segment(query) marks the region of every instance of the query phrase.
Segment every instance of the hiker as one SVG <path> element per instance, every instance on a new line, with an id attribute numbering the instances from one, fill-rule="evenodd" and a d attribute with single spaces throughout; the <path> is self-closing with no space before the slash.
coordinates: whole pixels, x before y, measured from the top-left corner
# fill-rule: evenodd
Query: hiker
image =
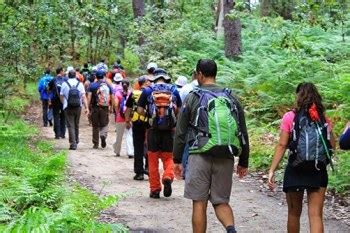
<path id="1" fill-rule="evenodd" d="M 51 105 L 53 110 L 53 115 L 55 139 L 65 138 L 66 127 L 66 123 L 65 114 L 63 109 L 63 105 L 61 102 L 60 97 L 60 93 L 62 85 L 62 84 L 68 80 L 65 76 L 65 75 L 64 71 L 62 67 L 57 67 L 56 70 L 56 76 L 49 84 L 49 89 L 52 93 L 51 101 Z"/>
<path id="2" fill-rule="evenodd" d="M 182 171 L 182 158 L 186 142 L 190 145 L 190 154 L 188 162 L 188 168 L 185 181 L 185 189 L 184 194 L 185 198 L 191 199 L 193 203 L 192 222 L 193 232 L 206 232 L 206 215 L 208 200 L 212 203 L 216 215 L 218 219 L 226 229 L 230 233 L 236 232 L 233 213 L 229 203 L 231 193 L 233 170 L 234 172 L 234 156 L 239 156 L 237 169 L 237 173 L 241 179 L 247 174 L 248 170 L 249 147 L 247 130 L 245 122 L 244 111 L 236 97 L 233 96 L 231 90 L 216 85 L 217 66 L 214 60 L 207 59 L 201 59 L 197 62 L 196 71 L 196 75 L 200 88 L 194 89 L 187 97 L 179 114 L 174 141 L 174 168 L 176 176 L 180 178 Z"/>
<path id="3" fill-rule="evenodd" d="M 187 77 L 183 76 L 179 76 L 175 82 L 175 86 L 176 85 L 179 92 L 181 91 L 182 87 L 186 85 L 188 80 L 187 81 Z"/>
<path id="4" fill-rule="evenodd" d="M 122 84 L 122 80 L 124 79 L 122 75 L 120 73 L 116 73 L 113 78 L 112 81 L 112 83 L 113 93 L 117 93 L 118 91 L 122 91 L 123 88 L 121 82 Z"/>
<path id="5" fill-rule="evenodd" d="M 348 122 L 345 127 L 341 136 L 340 135 L 339 143 L 340 149 L 347 150 L 349 150 L 350 148 L 350 122 Z"/>
<path id="6" fill-rule="evenodd" d="M 75 68 L 76 74 L 76 76 L 79 81 L 84 84 L 85 80 L 84 77 L 80 72 L 80 68 L 78 67 Z"/>
<path id="7" fill-rule="evenodd" d="M 114 95 L 115 100 L 116 104 L 115 114 L 116 130 L 116 140 L 113 146 L 114 151 L 117 157 L 121 156 L 120 155 L 122 141 L 124 133 L 125 133 L 126 144 L 127 154 L 130 159 L 134 158 L 134 151 L 132 139 L 132 131 L 130 128 L 126 129 L 125 115 L 126 107 L 126 103 L 131 93 L 129 89 L 130 84 L 128 80 L 129 79 L 122 79 L 121 82 L 122 89 L 117 89 L 117 90 Z"/>
<path id="8" fill-rule="evenodd" d="M 197 87 L 198 87 L 198 83 L 196 75 L 196 71 L 194 70 L 192 73 L 192 82 L 190 83 L 185 84 L 180 90 L 179 92 L 181 100 L 184 102 L 184 101 L 188 94 L 192 91 Z M 185 179 L 186 172 L 187 168 L 189 152 L 189 147 L 188 143 L 186 143 L 182 159 L 182 169 L 183 167 L 182 177 Z"/>
<path id="9" fill-rule="evenodd" d="M 53 77 L 50 75 L 51 71 L 49 68 L 48 68 L 40 79 L 38 83 L 38 91 L 40 94 L 40 99 L 42 103 L 42 112 L 43 126 L 46 127 L 49 125 L 52 126 L 52 120 L 49 120 L 48 118 L 49 106 L 49 101 L 51 97 L 52 93 L 49 90 L 49 84 L 52 79 L 53 81 Z"/>
<path id="10" fill-rule="evenodd" d="M 104 70 L 102 71 L 106 72 L 108 71 L 108 67 L 106 63 L 105 64 L 105 59 L 101 59 L 100 61 L 101 62 L 96 65 L 98 71 L 99 70 Z"/>
<path id="11" fill-rule="evenodd" d="M 304 190 L 306 190 L 308 202 L 308 213 L 310 225 L 310 232 L 324 232 L 323 219 L 323 208 L 328 180 L 328 176 L 326 167 L 331 161 L 332 148 L 335 148 L 335 142 L 332 130 L 332 125 L 325 115 L 325 108 L 322 103 L 322 99 L 316 87 L 313 83 L 304 82 L 299 84 L 296 89 L 296 98 L 295 109 L 284 114 L 281 122 L 280 131 L 280 137 L 277 145 L 269 172 L 268 180 L 268 184 L 271 190 L 275 187 L 275 172 L 286 150 L 289 149 L 288 162 L 284 172 L 283 191 L 285 192 L 288 206 L 288 219 L 287 228 L 288 232 L 300 232 L 300 218 L 302 210 Z"/>
<path id="12" fill-rule="evenodd" d="M 94 149 L 97 149 L 99 145 L 99 137 L 101 140 L 101 147 L 104 148 L 106 147 L 106 140 L 108 132 L 109 117 L 110 107 L 114 105 L 112 87 L 105 82 L 104 78 L 105 74 L 103 70 L 96 71 L 96 81 L 91 84 L 88 90 L 88 106 L 91 106 L 91 120 L 93 132 L 92 139 Z"/>
<path id="13" fill-rule="evenodd" d="M 148 175 L 148 165 L 146 153 L 145 148 L 146 130 L 148 125 L 148 118 L 137 113 L 137 104 L 143 90 L 150 85 L 150 83 L 146 75 L 144 75 L 138 78 L 139 87 L 140 85 L 141 89 L 139 90 L 133 90 L 128 99 L 126 103 L 127 108 L 125 113 L 126 127 L 127 129 L 132 128 L 133 141 L 134 151 L 134 169 L 135 175 L 133 179 L 136 180 L 144 180 L 144 174 Z M 146 157 L 146 162 L 144 167 L 144 157 Z"/>
<path id="14" fill-rule="evenodd" d="M 173 160 L 172 147 L 173 149 L 173 131 L 175 126 L 177 113 L 182 103 L 178 92 L 175 85 L 167 84 L 171 79 L 164 69 L 158 68 L 154 70 L 153 76 L 147 78 L 151 81 L 155 83 L 143 90 L 138 102 L 137 112 L 140 114 L 149 118 L 150 128 L 147 132 L 147 139 L 149 171 L 150 195 L 151 198 L 160 198 L 160 193 L 162 189 L 159 171 L 159 159 L 162 159 L 164 171 L 162 178 L 162 182 L 164 186 L 163 194 L 166 198 L 172 195 L 172 189 L 171 185 L 174 179 Z"/>
<path id="15" fill-rule="evenodd" d="M 89 111 L 86 98 L 85 91 L 83 84 L 76 78 L 76 74 L 74 69 L 68 72 L 68 80 L 62 84 L 60 95 L 61 102 L 63 103 L 63 108 L 65 112 L 66 122 L 68 130 L 69 136 L 70 150 L 76 150 L 79 142 L 79 124 L 82 104 L 85 108 L 85 114 L 89 116 Z"/>
<path id="16" fill-rule="evenodd" d="M 184 101 L 187 96 L 194 88 L 198 87 L 198 82 L 196 74 L 196 70 L 195 69 L 192 73 L 192 80 L 191 82 L 184 85 L 179 92 L 180 96 L 182 101 Z"/>
<path id="17" fill-rule="evenodd" d="M 147 68 L 147 71 L 148 79 L 151 80 L 154 74 L 155 69 L 159 68 L 158 67 L 156 63 L 152 62 L 148 64 L 146 70 Z"/>

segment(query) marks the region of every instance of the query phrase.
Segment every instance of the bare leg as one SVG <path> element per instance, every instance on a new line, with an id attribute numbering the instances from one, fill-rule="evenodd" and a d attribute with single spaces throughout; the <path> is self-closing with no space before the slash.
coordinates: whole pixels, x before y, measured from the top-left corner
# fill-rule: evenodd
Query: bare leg
<path id="1" fill-rule="evenodd" d="M 204 233 L 206 232 L 207 222 L 207 215 L 206 217 L 207 205 L 208 201 L 197 201 L 193 200 L 193 205 L 192 222 L 193 232 L 196 233 Z"/>
<path id="2" fill-rule="evenodd" d="M 228 203 L 221 203 L 223 204 L 219 204 L 213 205 L 215 212 L 216 215 L 218 219 L 226 229 L 227 226 L 233 226 L 234 224 L 234 218 L 232 209 Z"/>
<path id="3" fill-rule="evenodd" d="M 326 188 L 321 188 L 316 191 L 308 192 L 308 212 L 310 227 L 310 232 L 313 233 L 323 233 L 324 231 L 323 218 L 323 208 L 325 196 Z"/>
<path id="4" fill-rule="evenodd" d="M 288 192 L 286 195 L 287 202 L 288 206 L 288 220 L 287 227 L 288 233 L 299 233 L 300 231 L 300 218 L 302 211 L 302 206 L 303 196 L 304 192 Z"/>

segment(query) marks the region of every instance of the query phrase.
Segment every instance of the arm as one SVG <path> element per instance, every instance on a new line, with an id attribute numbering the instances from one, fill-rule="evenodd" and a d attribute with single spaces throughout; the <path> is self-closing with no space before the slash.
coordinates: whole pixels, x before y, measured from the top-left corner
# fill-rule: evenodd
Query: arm
<path id="1" fill-rule="evenodd" d="M 286 132 L 282 130 L 280 134 L 279 142 L 278 143 L 275 149 L 274 157 L 273 158 L 269 171 L 268 184 L 271 190 L 272 188 L 273 190 L 275 181 L 274 174 L 274 173 L 278 166 L 287 148 L 288 144 L 289 137 L 289 133 Z"/>
<path id="2" fill-rule="evenodd" d="M 350 132 L 349 128 L 350 126 L 350 122 L 348 122 L 344 129 L 344 130 L 339 140 L 339 145 L 341 149 L 345 150 L 349 150 L 350 148 Z"/>

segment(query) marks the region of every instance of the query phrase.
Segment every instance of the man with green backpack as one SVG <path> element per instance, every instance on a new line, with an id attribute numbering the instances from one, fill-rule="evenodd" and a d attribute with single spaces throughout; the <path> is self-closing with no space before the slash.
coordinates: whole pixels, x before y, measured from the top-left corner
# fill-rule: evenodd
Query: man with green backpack
<path id="1" fill-rule="evenodd" d="M 208 200 L 212 203 L 217 217 L 229 233 L 235 233 L 233 213 L 229 203 L 232 184 L 232 178 L 234 167 L 234 156 L 239 156 L 237 172 L 240 178 L 244 177 L 247 173 L 248 169 L 249 147 L 248 137 L 243 109 L 236 97 L 234 97 L 229 89 L 220 87 L 215 84 L 216 80 L 217 66 L 215 61 L 207 59 L 200 59 L 197 64 L 196 69 L 196 75 L 200 87 L 193 90 L 186 98 L 180 111 L 176 128 L 173 151 L 175 175 L 180 177 L 183 169 L 181 163 L 185 144 L 188 143 L 190 156 L 188 161 L 185 179 L 185 189 L 184 196 L 193 201 L 193 205 L 192 224 L 194 232 L 206 232 L 206 211 Z"/>

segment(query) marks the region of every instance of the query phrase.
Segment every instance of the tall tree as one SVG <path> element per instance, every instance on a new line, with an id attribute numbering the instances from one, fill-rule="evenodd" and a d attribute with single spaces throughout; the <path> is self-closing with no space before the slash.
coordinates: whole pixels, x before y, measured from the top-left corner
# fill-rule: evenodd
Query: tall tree
<path id="1" fill-rule="evenodd" d="M 133 10 L 134 14 L 134 17 L 138 23 L 139 29 L 141 26 L 141 21 L 143 17 L 145 14 L 145 4 L 144 0 L 133 0 L 132 3 Z M 142 32 L 139 32 L 138 39 L 138 44 L 141 45 L 144 43 L 144 38 L 141 33 Z"/>
<path id="2" fill-rule="evenodd" d="M 225 56 L 229 58 L 233 58 L 236 57 L 241 54 L 242 50 L 241 49 L 242 44 L 241 43 L 241 28 L 242 28 L 240 20 L 237 18 L 233 18 L 229 16 L 230 12 L 234 9 L 235 4 L 235 0 L 222 0 L 224 1 L 223 5 L 224 13 L 224 22 L 223 22 L 225 38 Z"/>

